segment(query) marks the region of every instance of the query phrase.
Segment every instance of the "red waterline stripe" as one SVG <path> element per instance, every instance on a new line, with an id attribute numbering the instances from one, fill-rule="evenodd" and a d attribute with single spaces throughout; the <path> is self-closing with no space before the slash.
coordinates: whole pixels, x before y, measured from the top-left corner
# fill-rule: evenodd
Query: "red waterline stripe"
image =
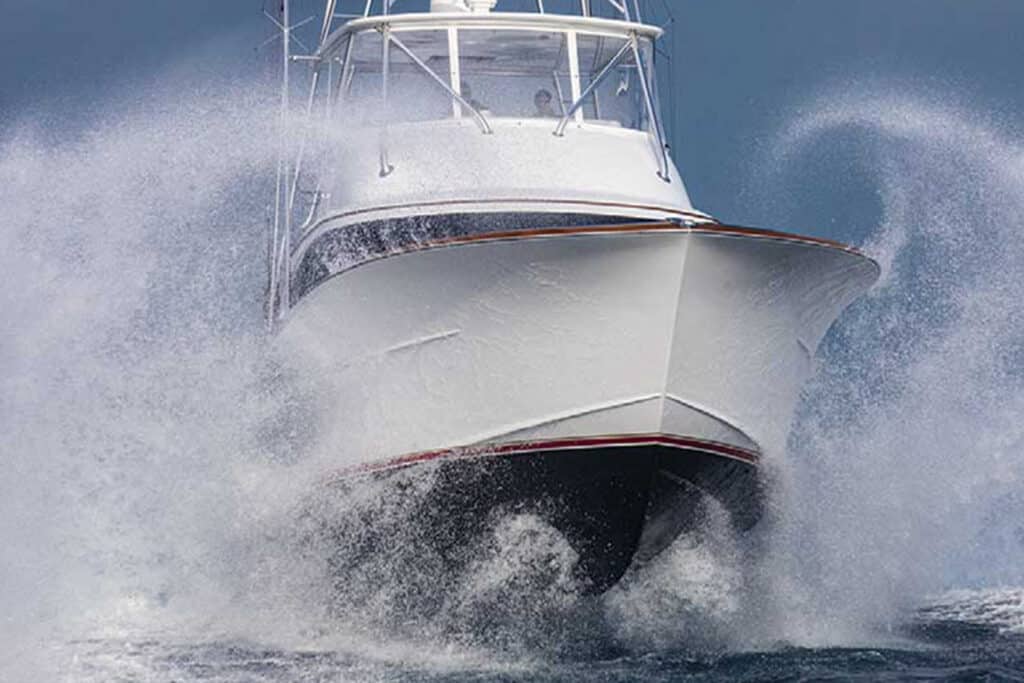
<path id="1" fill-rule="evenodd" d="M 385 462 L 363 465 L 339 471 L 329 478 L 335 478 L 399 468 L 444 458 L 463 459 L 534 453 L 544 451 L 575 450 L 599 447 L 633 447 L 649 445 L 657 445 L 699 451 L 738 460 L 755 465 L 759 462 L 759 452 L 714 441 L 664 434 L 636 434 L 607 436 L 583 437 L 538 441 L 526 441 L 497 444 L 486 444 L 422 452 L 399 457 Z"/>

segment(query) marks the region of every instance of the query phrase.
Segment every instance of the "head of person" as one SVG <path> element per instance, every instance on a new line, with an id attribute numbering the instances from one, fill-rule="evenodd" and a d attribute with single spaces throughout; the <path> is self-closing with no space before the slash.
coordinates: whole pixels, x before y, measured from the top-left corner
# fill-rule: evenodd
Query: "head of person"
<path id="1" fill-rule="evenodd" d="M 538 112 L 548 112 L 552 110 L 551 106 L 552 96 L 550 92 L 544 88 L 536 92 L 534 99 L 534 103 Z"/>

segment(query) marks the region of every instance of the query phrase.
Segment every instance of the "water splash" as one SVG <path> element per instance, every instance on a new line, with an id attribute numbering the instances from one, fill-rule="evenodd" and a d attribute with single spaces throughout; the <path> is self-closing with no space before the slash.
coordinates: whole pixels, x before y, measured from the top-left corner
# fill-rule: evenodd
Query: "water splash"
<path id="1" fill-rule="evenodd" d="M 253 96 L 233 90 L 217 99 L 170 100 L 167 92 L 127 105 L 100 128 L 58 143 L 37 126 L 6 131 L 0 150 L 3 252 L 0 256 L 0 299 L 6 320 L 0 351 L 2 362 L 0 428 L 8 470 L 0 483 L 0 536 L 3 540 L 5 567 L 0 596 L 5 643 L 16 643 L 40 629 L 63 629 L 100 613 L 129 618 L 145 606 L 162 606 L 182 594 L 196 596 L 223 586 L 218 575 L 230 568 L 235 521 L 246 512 L 234 488 L 221 484 L 240 478 L 239 466 L 259 455 L 249 436 L 252 423 L 271 408 L 255 383 L 261 286 L 262 203 L 255 199 L 254 177 L 268 161 L 267 134 Z"/>
<path id="2" fill-rule="evenodd" d="M 304 540 L 295 505 L 311 486 L 301 439 L 317 387 L 297 386 L 267 351 L 261 325 L 265 207 L 274 140 L 257 97 L 233 92 L 174 101 L 157 96 L 111 116 L 104 127 L 58 145 L 37 132 L 9 131 L 0 149 L 4 252 L 0 253 L 0 300 L 8 322 L 0 344 L 0 431 L 8 469 L 0 480 L 0 538 L 4 546 L 0 636 L 9 646 L 0 670 L 35 672 L 48 657 L 38 643 L 64 637 L 162 638 L 167 642 L 272 642 L 294 654 L 303 648 L 352 654 L 357 660 L 415 661 L 432 670 L 535 671 L 542 653 L 638 652 L 740 649 L 776 643 L 845 643 L 871 636 L 870 628 L 897 619 L 924 596 L 951 587 L 1022 585 L 1021 408 L 1023 247 L 1017 237 L 1024 194 L 1024 148 L 1013 135 L 961 110 L 881 92 L 853 97 L 829 94 L 780 133 L 761 173 L 773 195 L 830 192 L 800 174 L 818 174 L 821 152 L 839 136 L 852 142 L 877 195 L 879 218 L 861 238 L 886 267 L 883 281 L 832 333 L 822 351 L 822 370 L 807 391 L 783 468 L 774 522 L 746 548 L 712 524 L 697 538 L 686 538 L 597 606 L 576 603 L 565 578 L 572 551 L 536 518 L 512 516 L 496 525 L 492 548 L 456 587 L 437 622 L 406 634 L 380 628 L 388 619 L 363 620 L 329 605 L 328 553 Z M 551 575 L 540 593 L 522 598 L 520 576 L 539 567 Z M 375 609 L 387 616 L 395 592 L 384 590 Z"/>
<path id="3" fill-rule="evenodd" d="M 880 205 L 879 219 L 865 246 L 883 265 L 882 282 L 843 318 L 822 348 L 819 374 L 806 390 L 790 444 L 773 552 L 767 566 L 781 595 L 803 598 L 783 600 L 779 631 L 800 642 L 832 642 L 896 620 L 926 595 L 954 586 L 1020 585 L 1024 580 L 1024 535 L 1021 524 L 1024 453 L 1022 351 L 1024 347 L 1024 245 L 1019 238 L 1024 225 L 1024 146 L 1018 136 L 967 110 L 878 88 L 869 93 L 826 92 L 779 134 L 765 170 L 774 190 L 801 195 L 800 182 L 821 189 L 810 177 L 837 155 L 836 140 L 853 142 L 861 163 L 867 162 Z M 851 177 L 850 169 L 833 167 L 823 174 L 841 185 Z"/>

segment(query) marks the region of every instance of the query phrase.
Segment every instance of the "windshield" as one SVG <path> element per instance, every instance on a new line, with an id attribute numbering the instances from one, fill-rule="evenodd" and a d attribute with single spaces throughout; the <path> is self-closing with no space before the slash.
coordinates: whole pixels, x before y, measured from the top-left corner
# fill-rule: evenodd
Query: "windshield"
<path id="1" fill-rule="evenodd" d="M 336 91 L 343 102 L 337 113 L 348 122 L 368 125 L 459 118 L 480 114 L 487 117 L 560 120 L 578 103 L 573 116 L 577 121 L 645 131 L 649 123 L 635 58 L 626 37 L 589 34 L 582 31 L 460 27 L 456 29 L 392 30 L 388 56 L 387 105 L 383 94 L 383 33 L 375 28 L 351 36 L 345 66 L 337 77 Z M 641 53 L 651 54 L 651 40 L 639 39 Z"/>

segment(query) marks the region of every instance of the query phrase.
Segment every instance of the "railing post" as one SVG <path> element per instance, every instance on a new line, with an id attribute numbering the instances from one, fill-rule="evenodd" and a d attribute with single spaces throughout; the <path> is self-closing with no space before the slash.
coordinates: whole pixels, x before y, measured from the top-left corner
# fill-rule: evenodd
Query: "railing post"
<path id="1" fill-rule="evenodd" d="M 450 25 L 447 29 L 447 33 L 449 64 L 449 84 L 452 91 L 461 96 L 461 75 L 460 52 L 459 40 L 457 27 Z M 460 119 L 462 115 L 462 109 L 457 97 L 452 97 L 452 108 L 453 118 Z"/>
<path id="2" fill-rule="evenodd" d="M 354 65 L 352 56 L 356 35 L 350 35 L 346 46 L 346 50 L 341 65 L 341 72 L 339 75 L 339 82 L 335 99 L 340 101 L 345 99 L 348 95 L 354 73 Z"/>
<path id="3" fill-rule="evenodd" d="M 390 25 L 386 24 L 382 27 L 382 109 L 383 119 L 380 136 L 380 177 L 386 177 L 395 169 L 389 162 L 387 146 L 388 138 L 388 124 L 390 116 L 389 107 L 389 84 L 391 32 Z M 384 0 L 385 7 L 389 5 L 388 0 Z"/>
<path id="4" fill-rule="evenodd" d="M 567 56 L 569 65 L 570 79 L 570 88 L 571 96 L 574 101 L 580 97 L 581 83 L 579 63 L 578 37 L 576 31 L 570 29 L 567 33 Z M 582 107 L 576 109 L 575 116 L 575 120 L 577 124 L 583 123 L 583 114 Z"/>
<path id="5" fill-rule="evenodd" d="M 648 113 L 650 131 L 654 137 L 659 150 L 657 156 L 659 165 L 658 176 L 666 182 L 671 182 L 667 150 L 660 121 L 653 98 L 651 86 L 648 82 L 648 71 L 639 46 L 639 40 L 635 31 L 631 35 L 628 45 L 632 47 L 636 63 L 643 95 Z"/>
<path id="6" fill-rule="evenodd" d="M 290 305 L 289 297 L 290 273 L 290 242 L 291 220 L 288 188 L 291 171 L 288 159 L 290 131 L 289 125 L 290 91 L 290 13 L 289 0 L 282 0 L 281 30 L 282 34 L 282 77 L 280 123 L 280 135 L 277 186 L 275 193 L 275 205 L 274 254 L 272 258 L 273 277 L 270 298 L 271 325 L 280 317 L 286 314 Z"/>
<path id="7" fill-rule="evenodd" d="M 320 34 L 319 46 L 322 46 L 325 40 L 329 35 L 333 17 L 336 7 L 337 0 L 327 0 L 324 17 Z"/>

